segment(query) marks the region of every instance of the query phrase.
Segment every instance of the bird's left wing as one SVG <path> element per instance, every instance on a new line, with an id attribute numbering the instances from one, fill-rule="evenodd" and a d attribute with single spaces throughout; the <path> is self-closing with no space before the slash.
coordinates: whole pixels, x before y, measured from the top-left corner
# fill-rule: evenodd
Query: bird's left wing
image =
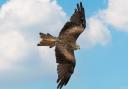
<path id="1" fill-rule="evenodd" d="M 58 77 L 57 81 L 58 85 L 57 89 L 60 89 L 67 84 L 70 78 L 74 71 L 75 63 L 74 51 L 72 50 L 66 49 L 68 48 L 63 48 L 63 46 L 58 46 L 55 48 L 56 56 L 56 62 L 58 63 L 57 68 Z"/>

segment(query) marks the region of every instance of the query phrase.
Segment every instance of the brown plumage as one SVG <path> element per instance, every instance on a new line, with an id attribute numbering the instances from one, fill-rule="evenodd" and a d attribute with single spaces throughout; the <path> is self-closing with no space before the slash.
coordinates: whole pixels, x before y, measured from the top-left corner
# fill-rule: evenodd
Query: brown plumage
<path id="1" fill-rule="evenodd" d="M 70 21 L 65 24 L 60 33 L 58 37 L 55 37 L 49 34 L 50 33 L 44 34 L 45 33 L 40 33 L 40 36 L 42 40 L 41 41 L 38 45 L 39 46 L 49 46 L 50 48 L 55 46 L 56 63 L 58 63 L 57 68 L 58 77 L 57 82 L 58 84 L 57 89 L 60 89 L 67 84 L 70 78 L 74 71 L 75 65 L 76 63 L 74 54 L 74 50 L 77 50 L 79 48 L 77 44 L 76 46 L 76 41 L 79 36 L 84 30 L 86 26 L 85 14 L 84 9 L 81 2 L 79 3 L 81 4 L 77 4 L 77 8 L 75 10 L 74 14 L 71 16 Z"/>

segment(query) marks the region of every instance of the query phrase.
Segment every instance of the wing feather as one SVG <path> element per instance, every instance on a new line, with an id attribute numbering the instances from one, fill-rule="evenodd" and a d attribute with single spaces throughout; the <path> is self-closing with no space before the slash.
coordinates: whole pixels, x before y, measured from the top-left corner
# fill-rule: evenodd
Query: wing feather
<path id="1" fill-rule="evenodd" d="M 80 4 L 77 4 L 77 8 L 75 9 L 74 13 L 71 17 L 69 22 L 66 23 L 60 32 L 59 37 L 60 38 L 65 39 L 63 38 L 67 39 L 67 35 L 69 39 L 70 38 L 72 41 L 76 41 L 79 36 L 84 30 L 86 26 L 85 13 L 82 3 L 80 1 Z"/>
<path id="2" fill-rule="evenodd" d="M 77 8 L 75 10 L 73 15 L 71 16 L 70 21 L 79 25 L 83 27 L 84 29 L 86 26 L 85 13 L 85 11 L 83 7 L 82 2 L 79 3 L 81 4 L 77 4 Z"/>
<path id="3" fill-rule="evenodd" d="M 56 62 L 58 63 L 57 68 L 58 77 L 57 82 L 58 84 L 57 89 L 60 89 L 67 84 L 70 78 L 73 73 L 75 66 L 75 59 L 73 50 L 68 50 L 70 49 L 65 48 L 62 46 L 58 46 L 55 48 L 56 56 Z"/>

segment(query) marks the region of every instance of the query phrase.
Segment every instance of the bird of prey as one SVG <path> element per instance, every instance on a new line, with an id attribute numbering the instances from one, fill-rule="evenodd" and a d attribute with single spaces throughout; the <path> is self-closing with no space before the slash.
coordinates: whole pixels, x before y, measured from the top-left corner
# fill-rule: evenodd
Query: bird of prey
<path id="1" fill-rule="evenodd" d="M 76 8 L 73 14 L 68 22 L 66 22 L 66 23 L 60 32 L 58 37 L 55 37 L 49 34 L 50 33 L 45 34 L 43 33 L 39 33 L 40 35 L 41 40 L 39 44 L 37 45 L 40 46 L 49 46 L 51 48 L 55 46 L 55 51 L 56 61 L 57 65 L 58 63 L 57 68 L 58 77 L 57 82 L 58 84 L 57 89 L 62 89 L 62 87 L 66 85 L 68 82 L 72 74 L 73 74 L 76 63 L 75 57 L 74 55 L 74 51 L 80 49 L 80 46 L 76 44 L 76 41 L 79 36 L 84 30 L 86 26 L 85 13 L 84 8 L 82 4 L 82 2 L 78 3 Z"/>

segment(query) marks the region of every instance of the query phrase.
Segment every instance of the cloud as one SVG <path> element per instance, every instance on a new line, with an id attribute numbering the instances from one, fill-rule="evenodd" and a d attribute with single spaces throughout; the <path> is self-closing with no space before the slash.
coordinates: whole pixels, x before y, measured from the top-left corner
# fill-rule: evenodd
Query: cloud
<path id="1" fill-rule="evenodd" d="M 100 45 L 104 46 L 105 45 L 111 41 L 111 34 L 106 25 L 102 20 L 100 20 L 98 16 L 94 16 L 86 20 L 89 21 L 87 23 L 87 27 L 84 32 L 81 36 L 79 40 L 79 41 L 82 45 L 80 46 L 83 48 L 88 48 L 92 47 L 96 45 Z"/>
<path id="2" fill-rule="evenodd" d="M 106 17 L 105 17 L 107 22 L 113 26 L 117 28 L 116 29 L 123 31 L 128 31 L 128 17 L 127 19 L 128 13 L 128 4 L 127 6 L 128 0 L 122 0 L 124 1 L 120 0 L 115 0 L 117 1 L 113 0 L 109 0 L 108 8 L 106 9 L 105 14 L 106 12 Z"/>
<path id="3" fill-rule="evenodd" d="M 10 31 L 6 32 L 2 32 L 0 35 L 0 50 L 1 48 L 0 55 L 0 70 L 10 69 L 16 60 L 17 61 L 22 61 L 17 59 L 21 58 L 24 54 L 25 55 L 26 52 L 25 51 L 27 47 L 27 43 L 22 35 L 16 31 Z"/>
<path id="4" fill-rule="evenodd" d="M 82 45 L 82 47 L 86 48 L 95 46 L 96 45 L 100 45 L 104 46 L 104 45 L 109 43 L 109 41 L 110 43 L 112 38 L 111 33 L 110 29 L 109 31 L 109 26 L 111 26 L 115 28 L 117 30 L 125 32 L 128 32 L 128 17 L 127 19 L 128 13 L 128 4 L 127 6 L 128 0 L 115 0 L 117 1 L 113 0 L 108 0 L 108 7 L 106 9 L 102 9 L 97 12 L 97 13 L 92 16 L 88 18 L 87 19 L 87 29 L 86 27 L 85 31 L 80 38 L 79 41 Z"/>
<path id="5" fill-rule="evenodd" d="M 39 69 L 39 71 L 43 70 L 44 73 L 49 71 L 50 73 L 51 69 L 52 68 L 48 68 L 45 72 L 45 69 L 43 65 L 48 65 L 52 67 L 55 67 L 56 63 L 52 63 L 50 64 L 45 60 L 49 60 L 49 54 L 52 55 L 52 58 L 55 62 L 54 54 L 53 50 L 49 52 L 49 48 L 45 47 L 46 48 L 40 47 L 40 48 L 36 46 L 39 41 L 39 32 L 43 32 L 45 33 L 50 32 L 54 34 L 54 35 L 58 35 L 55 33 L 59 33 L 59 29 L 61 28 L 64 23 L 66 18 L 67 18 L 65 13 L 55 0 L 10 0 L 3 4 L 0 10 L 0 50 L 0 72 L 2 72 L 8 74 L 9 71 L 11 70 L 15 70 L 15 72 L 19 72 L 18 70 L 20 69 L 23 73 L 26 69 L 31 71 L 31 65 L 35 66 L 33 67 L 34 71 Z M 41 48 L 44 51 L 40 51 Z"/>

